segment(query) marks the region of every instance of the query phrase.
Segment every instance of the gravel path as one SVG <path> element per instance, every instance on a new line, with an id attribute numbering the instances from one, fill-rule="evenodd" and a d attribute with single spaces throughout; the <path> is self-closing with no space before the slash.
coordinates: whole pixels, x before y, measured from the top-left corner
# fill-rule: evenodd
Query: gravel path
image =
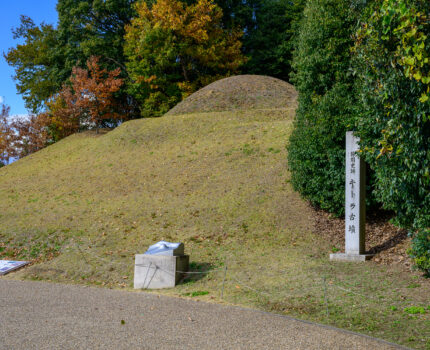
<path id="1" fill-rule="evenodd" d="M 98 288 L 37 282 L 25 282 L 0 279 L 0 350 L 33 349 L 208 349 L 357 349 L 403 349 L 401 347 L 375 339 L 332 328 L 266 313 L 247 309 L 161 296 L 142 292 L 128 292 Z"/>

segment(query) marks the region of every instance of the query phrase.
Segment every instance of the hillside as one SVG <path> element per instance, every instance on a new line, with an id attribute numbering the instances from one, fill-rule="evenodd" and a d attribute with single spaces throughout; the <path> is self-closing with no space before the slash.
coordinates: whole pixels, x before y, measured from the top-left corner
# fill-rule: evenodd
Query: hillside
<path id="1" fill-rule="evenodd" d="M 424 348 L 430 323 L 428 313 L 409 320 L 400 333 L 395 326 L 409 316 L 401 311 L 406 307 L 426 305 L 430 286 L 428 282 L 398 266 L 383 266 L 372 262 L 365 264 L 347 264 L 328 262 L 328 253 L 340 243 L 330 235 L 337 221 L 322 217 L 291 189 L 286 161 L 286 145 L 292 129 L 297 96 L 290 84 L 268 77 L 238 76 L 215 82 L 184 101 L 162 118 L 129 121 L 112 131 L 98 135 L 92 132 L 76 134 L 0 170 L 0 258 L 31 259 L 33 265 L 5 278 L 37 279 L 128 288 L 132 287 L 134 254 L 144 252 L 150 244 L 160 240 L 183 241 L 194 272 L 210 271 L 206 274 L 193 275 L 175 289 L 162 292 L 178 296 L 199 296 L 203 300 L 234 303 L 323 322 Z M 229 270 L 225 281 L 224 300 L 220 298 L 225 265 Z M 408 339 L 413 332 L 421 333 L 412 343 Z M 324 302 L 324 292 L 328 287 L 329 301 Z M 390 311 L 393 306 L 398 312 Z"/>
<path id="2" fill-rule="evenodd" d="M 274 78 L 256 77 L 257 84 L 268 80 L 276 110 L 248 111 L 245 104 L 233 113 L 228 112 L 169 115 L 161 118 L 130 121 L 103 136 L 88 132 L 74 135 L 0 170 L 0 234 L 5 246 L 2 254 L 21 258 L 46 260 L 46 253 L 59 254 L 52 262 L 38 265 L 26 270 L 29 275 L 38 270 L 38 276 L 79 279 L 86 274 L 72 264 L 82 262 L 79 252 L 72 246 L 79 239 L 85 247 L 109 247 L 115 259 L 145 251 L 148 244 L 161 239 L 186 241 L 188 252 L 198 240 L 206 241 L 215 248 L 211 261 L 218 261 L 216 250 L 232 239 L 254 232 L 260 235 L 286 235 L 288 231 L 311 228 L 305 216 L 301 218 L 307 207 L 286 183 L 288 176 L 286 169 L 285 145 L 291 129 L 295 96 L 286 101 L 284 94 L 273 95 L 273 86 L 277 80 L 279 87 L 292 86 Z M 108 282 L 119 281 L 117 273 L 104 273 L 102 279 Z M 223 101 L 222 96 L 217 99 L 210 97 L 200 99 L 201 103 Z M 64 258 L 68 265 L 53 269 L 47 267 L 61 265 Z M 231 81 L 238 83 L 242 79 L 235 77 Z M 194 100 L 192 96 L 181 105 Z M 244 78 L 249 85 L 250 76 Z M 286 194 L 290 200 L 284 201 Z"/>

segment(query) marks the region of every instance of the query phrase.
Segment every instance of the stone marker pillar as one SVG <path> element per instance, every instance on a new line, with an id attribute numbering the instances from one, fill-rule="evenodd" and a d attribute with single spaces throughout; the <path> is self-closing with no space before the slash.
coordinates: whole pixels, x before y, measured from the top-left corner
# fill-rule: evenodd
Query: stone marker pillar
<path id="1" fill-rule="evenodd" d="M 363 160 L 358 156 L 357 152 L 359 149 L 359 138 L 354 136 L 352 132 L 346 132 L 346 138 L 345 195 L 345 253 L 330 254 L 330 260 L 353 261 L 365 261 L 373 255 L 365 254 L 365 201 L 366 183 L 365 164 Z"/>

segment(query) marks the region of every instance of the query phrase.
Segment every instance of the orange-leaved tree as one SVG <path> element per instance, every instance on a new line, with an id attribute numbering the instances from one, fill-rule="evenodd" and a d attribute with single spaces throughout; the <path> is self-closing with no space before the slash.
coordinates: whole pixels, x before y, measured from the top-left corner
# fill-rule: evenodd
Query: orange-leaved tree
<path id="1" fill-rule="evenodd" d="M 54 142 L 85 128 L 100 127 L 106 122 L 114 123 L 119 120 L 127 118 L 126 109 L 121 109 L 121 105 L 116 100 L 114 95 L 123 84 L 123 79 L 119 78 L 120 70 L 108 71 L 99 67 L 98 57 L 91 57 L 87 63 L 87 69 L 74 67 L 70 79 L 70 85 L 64 85 L 60 91 L 47 102 L 45 111 L 37 115 L 31 115 L 27 118 L 15 119 L 8 124 L 8 107 L 3 106 L 0 117 L 0 162 L 7 163 L 10 157 L 22 157 L 35 152 Z"/>
<path id="2" fill-rule="evenodd" d="M 127 119 L 127 112 L 118 101 L 115 97 L 115 93 L 118 92 L 123 84 L 123 79 L 118 77 L 121 72 L 119 68 L 112 71 L 100 68 L 98 57 L 91 56 L 87 63 L 87 70 L 76 66 L 72 70 L 72 74 L 68 85 L 64 85 L 60 92 L 52 98 L 48 103 L 47 117 L 50 118 L 50 128 L 51 137 L 56 141 L 73 133 L 81 129 L 97 127 L 97 131 L 103 124 L 109 123 L 114 123 L 120 120 Z"/>
<path id="3" fill-rule="evenodd" d="M 114 95 L 120 89 L 123 84 L 123 79 L 119 78 L 121 72 L 120 68 L 110 71 L 100 68 L 99 63 L 99 57 L 91 56 L 87 63 L 87 69 L 83 69 L 78 67 L 73 68 L 71 79 L 72 90 L 74 94 L 70 94 L 70 99 L 66 99 L 66 103 L 72 104 L 80 111 L 81 123 L 85 121 L 93 124 L 98 127 L 102 124 L 102 122 L 108 120 L 112 121 L 121 119 L 125 117 L 120 111 L 120 107 Z"/>
<path id="4" fill-rule="evenodd" d="M 17 157 L 21 158 L 37 151 L 45 147 L 49 142 L 49 136 L 48 132 L 49 120 L 46 114 L 42 114 L 36 115 L 31 115 L 27 118 L 15 118 L 11 123 L 11 127 L 14 131 L 12 137 L 11 137 L 13 149 L 13 155 Z"/>
<path id="5" fill-rule="evenodd" d="M 74 100 L 73 93 L 70 87 L 64 86 L 61 91 L 47 102 L 47 111 L 43 113 L 44 117 L 48 120 L 49 128 L 49 135 L 53 143 L 61 139 L 79 131 L 80 127 L 80 111 L 76 104 L 72 103 Z"/>
<path id="6" fill-rule="evenodd" d="M 240 39 L 244 32 L 237 30 L 226 30 L 222 25 L 222 10 L 211 0 L 198 0 L 193 4 L 189 5 L 178 0 L 158 0 L 150 6 L 146 1 L 141 1 L 136 4 L 137 15 L 126 29 L 126 36 L 125 53 L 128 59 L 127 67 L 131 80 L 129 87 L 129 92 L 140 103 L 142 116 L 148 116 L 161 115 L 176 103 L 199 88 L 217 79 L 237 73 L 240 66 L 246 61 L 241 52 L 241 43 Z"/>
<path id="7" fill-rule="evenodd" d="M 49 142 L 48 132 L 49 120 L 46 114 L 32 115 L 27 117 L 19 118 L 16 117 L 11 120 L 9 117 L 10 108 L 3 104 L 0 111 L 0 161 L 3 165 L 8 164 L 10 159 L 15 157 L 20 158 L 39 150 L 46 146 Z"/>

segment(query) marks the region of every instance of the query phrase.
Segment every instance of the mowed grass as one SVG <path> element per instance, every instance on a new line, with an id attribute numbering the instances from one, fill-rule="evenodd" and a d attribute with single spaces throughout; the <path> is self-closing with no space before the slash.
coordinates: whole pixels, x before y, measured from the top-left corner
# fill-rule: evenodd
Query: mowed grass
<path id="1" fill-rule="evenodd" d="M 184 242 L 186 253 L 190 255 L 192 272 L 206 272 L 192 275 L 174 289 L 155 292 L 181 297 L 246 306 L 316 321 L 379 337 L 419 349 L 430 349 L 430 320 L 429 283 L 418 275 L 407 273 L 397 268 L 378 265 L 373 262 L 358 264 L 329 262 L 328 258 L 332 245 L 319 236 L 313 220 L 314 211 L 291 188 L 286 161 L 286 143 L 291 132 L 294 109 L 250 110 L 165 116 L 161 118 L 131 121 L 106 134 L 84 133 L 75 135 L 0 170 L 0 257 L 34 261 L 33 265 L 2 278 L 35 279 L 133 289 L 134 254 L 144 252 L 149 245 L 161 240 Z"/>

